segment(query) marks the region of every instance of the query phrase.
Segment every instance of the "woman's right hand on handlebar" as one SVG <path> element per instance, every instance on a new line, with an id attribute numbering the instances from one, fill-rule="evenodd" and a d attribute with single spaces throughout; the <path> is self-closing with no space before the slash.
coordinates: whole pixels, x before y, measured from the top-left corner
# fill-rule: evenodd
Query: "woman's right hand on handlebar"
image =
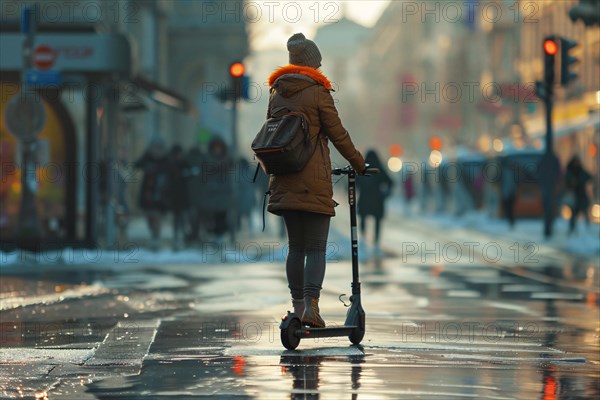
<path id="1" fill-rule="evenodd" d="M 379 173 L 379 169 L 377 168 L 371 167 L 370 164 L 366 164 L 364 170 L 358 175 L 364 175 L 362 176 L 375 174 Z"/>

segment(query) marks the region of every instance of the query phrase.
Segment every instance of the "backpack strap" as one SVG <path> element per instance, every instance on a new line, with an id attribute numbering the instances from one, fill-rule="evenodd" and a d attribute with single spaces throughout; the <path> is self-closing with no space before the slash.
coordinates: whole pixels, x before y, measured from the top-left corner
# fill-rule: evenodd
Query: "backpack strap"
<path id="1" fill-rule="evenodd" d="M 257 165 L 254 175 L 252 182 L 252 183 L 256 183 L 256 179 L 258 175 L 260 167 L 260 163 L 257 163 Z"/>
<path id="2" fill-rule="evenodd" d="M 278 116 L 279 113 L 283 111 L 287 111 L 285 112 L 288 113 L 291 111 L 286 107 L 281 106 L 283 107 L 278 107 L 272 110 L 269 114 L 270 117 L 274 117 Z M 283 115 L 283 114 L 284 113 L 280 114 Z"/>
<path id="3" fill-rule="evenodd" d="M 271 194 L 270 190 L 266 191 L 265 192 L 263 198 L 262 215 L 262 219 L 263 225 L 262 232 L 266 231 L 265 230 L 266 224 L 265 211 L 266 213 L 266 200 L 267 196 Z M 253 181 L 254 184 L 256 181 L 256 179 L 260 170 L 260 163 L 258 163 L 257 166 L 254 176 Z"/>

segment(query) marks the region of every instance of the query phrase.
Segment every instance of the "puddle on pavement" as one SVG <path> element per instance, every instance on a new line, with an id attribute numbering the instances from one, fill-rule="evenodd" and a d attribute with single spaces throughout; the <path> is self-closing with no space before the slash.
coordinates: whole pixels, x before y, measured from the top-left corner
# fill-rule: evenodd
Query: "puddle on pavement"
<path id="1" fill-rule="evenodd" d="M 53 321 L 49 320 L 41 322 L 37 321 L 3 321 L 0 325 L 2 326 L 1 341 L 2 347 L 9 348 L 20 348 L 29 347 L 44 348 L 58 347 L 66 349 L 87 348 L 92 344 L 102 342 L 106 335 L 115 324 L 115 321 L 93 319 L 88 321 L 62 320 Z"/>
<path id="2" fill-rule="evenodd" d="M 501 270 L 489 270 L 482 276 L 477 275 L 477 270 L 472 267 L 448 266 L 422 266 L 421 269 L 428 272 L 433 279 L 429 282 L 408 282 L 405 286 L 410 293 L 422 296 L 436 294 L 440 297 L 474 299 L 479 298 L 489 300 L 499 299 L 506 300 L 535 300 L 539 301 L 558 300 L 585 302 L 594 307 L 600 306 L 600 296 L 598 292 L 598 268 L 587 262 L 575 262 L 561 267 L 555 266 L 536 267 L 531 276 L 522 276 Z M 523 268 L 516 268 L 516 272 L 523 272 Z M 382 284 L 375 282 L 375 287 Z M 366 287 L 370 284 L 367 278 Z"/>
<path id="3" fill-rule="evenodd" d="M 87 392 L 103 399 L 116 398 L 138 399 L 150 394 L 154 396 L 188 396 L 185 398 L 202 398 L 206 396 L 227 396 L 255 398 L 310 398 L 335 399 L 351 395 L 366 396 L 370 398 L 462 398 L 495 399 L 542 398 L 544 393 L 551 393 L 557 398 L 592 398 L 600 392 L 593 376 L 569 372 L 570 368 L 555 364 L 536 364 L 519 368 L 519 373 L 515 374 L 514 368 L 497 365 L 498 361 L 491 359 L 487 366 L 480 363 L 471 366 L 462 359 L 444 364 L 430 365 L 419 364 L 410 359 L 401 364 L 392 359 L 384 360 L 375 356 L 332 356 L 288 355 L 284 354 L 279 356 L 243 356 L 221 357 L 202 360 L 152 361 L 146 363 L 139 376 L 123 378 L 109 378 L 89 384 Z"/>
<path id="4" fill-rule="evenodd" d="M 556 330 L 557 325 L 539 326 L 535 334 L 522 337 L 505 336 L 514 321 L 502 321 L 505 334 L 491 342 L 483 336 L 463 342 L 425 343 L 421 340 L 410 342 L 394 333 L 390 326 L 381 326 L 382 322 L 370 325 L 373 341 L 365 340 L 364 347 L 350 346 L 346 340 L 333 343 L 302 341 L 298 351 L 283 350 L 277 336 L 263 335 L 243 338 L 244 325 L 263 326 L 260 321 L 246 320 L 216 315 L 210 318 L 163 321 L 150 352 L 138 376 L 107 378 L 87 384 L 87 393 L 103 399 L 118 398 L 141 399 L 145 396 L 199 398 L 209 396 L 264 399 L 273 398 L 379 398 L 383 399 L 446 398 L 502 399 L 541 398 L 546 394 L 559 398 L 595 398 L 600 395 L 597 365 L 578 354 L 576 348 L 563 351 L 565 344 L 590 340 L 588 331 Z M 270 321 L 261 321 L 270 326 Z"/>
<path id="5" fill-rule="evenodd" d="M 402 311 L 381 314 L 368 323 L 368 333 L 362 349 L 348 345 L 348 341 L 310 343 L 303 341 L 298 352 L 282 350 L 276 322 L 263 319 L 241 321 L 227 315 L 198 319 L 163 321 L 139 375 L 113 377 L 84 382 L 88 394 L 104 399 L 116 398 L 139 399 L 182 396 L 189 398 L 204 398 L 211 396 L 250 398 L 338 398 L 342 397 L 397 398 L 471 398 L 482 399 L 545 398 L 600 398 L 598 356 L 588 357 L 590 346 L 598 351 L 598 332 L 592 328 L 591 313 L 597 313 L 597 299 L 587 308 L 579 304 L 585 299 L 569 298 L 573 291 L 500 271 L 485 275 L 470 274 L 468 269 L 435 266 L 420 268 L 409 283 L 402 283 L 402 277 L 388 284 L 378 276 L 389 278 L 388 265 L 374 265 L 365 275 L 364 290 L 370 294 L 369 303 L 389 301 L 385 288 L 394 287 L 395 301 L 400 296 L 398 288 L 428 297 L 418 315 L 432 318 L 428 321 L 412 320 L 413 326 L 424 331 L 423 324 L 439 322 L 456 323 L 463 315 L 460 310 L 478 302 L 479 311 L 468 314 L 481 324 L 491 321 L 501 327 L 501 335 L 490 343 L 485 335 L 478 335 L 479 342 L 426 344 L 418 337 L 413 344 L 400 336 Z M 10 338 L 10 347 L 28 346 L 42 342 L 46 346 L 78 347 L 76 336 L 91 342 L 101 340 L 114 323 L 114 318 L 89 318 L 95 324 L 89 332 L 82 331 L 75 335 L 68 333 L 66 327 L 71 323 L 85 327 L 85 320 L 64 321 L 54 317 L 45 317 L 46 327 L 22 325 Z M 597 275 L 584 266 L 573 268 L 561 278 L 581 282 L 597 282 Z M 534 331 L 522 331 L 528 320 L 535 321 Z M 583 326 L 568 325 L 565 320 L 582 321 Z M 54 291 L 49 280 L 41 290 Z M 262 339 L 256 337 L 256 327 L 264 330 Z M 402 301 L 408 304 L 415 296 L 407 296 Z M 528 304 L 533 295 L 543 296 Z"/>

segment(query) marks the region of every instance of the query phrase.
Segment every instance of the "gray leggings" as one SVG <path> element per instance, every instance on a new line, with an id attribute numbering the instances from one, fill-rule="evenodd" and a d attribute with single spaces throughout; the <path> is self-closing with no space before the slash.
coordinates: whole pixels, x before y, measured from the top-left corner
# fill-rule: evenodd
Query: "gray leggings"
<path id="1" fill-rule="evenodd" d="M 330 225 L 330 216 L 322 214 L 300 211 L 283 211 L 283 216 L 288 235 L 289 249 L 286 264 L 286 272 L 290 291 L 293 298 L 300 299 L 306 296 L 319 298 L 325 273 L 327 239 Z"/>

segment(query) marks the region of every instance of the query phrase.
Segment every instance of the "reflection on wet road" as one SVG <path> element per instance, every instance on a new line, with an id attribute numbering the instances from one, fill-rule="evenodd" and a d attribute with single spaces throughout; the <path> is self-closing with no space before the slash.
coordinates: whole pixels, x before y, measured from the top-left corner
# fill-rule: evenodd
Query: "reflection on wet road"
<path id="1" fill-rule="evenodd" d="M 262 300 L 260 310 L 236 311 L 236 302 L 259 295 L 264 286 L 257 284 L 275 278 L 276 270 L 265 269 L 255 277 L 251 270 L 233 266 L 224 268 L 222 273 L 234 278 L 211 281 L 210 289 L 201 287 L 195 289 L 211 293 L 205 301 L 192 307 L 193 311 L 162 321 L 139 377 L 100 379 L 89 386 L 88 392 L 100 398 L 142 398 L 142 392 L 168 397 L 176 395 L 192 398 L 211 396 L 262 398 L 438 398 L 527 399 L 594 398 L 600 394 L 598 344 L 597 306 L 582 299 L 534 299 L 533 293 L 563 293 L 562 289 L 496 270 L 469 274 L 459 268 L 448 272 L 438 266 L 398 266 L 397 260 L 387 259 L 376 265 L 369 263 L 363 276 L 368 321 L 366 338 L 361 346 L 351 346 L 346 338 L 303 339 L 297 351 L 285 351 L 279 342 L 278 315 L 287 306 Z M 340 263 L 330 268 L 330 289 L 325 295 L 323 311 L 330 321 L 342 321 L 345 309 L 336 299 L 336 284 L 341 284 L 349 264 Z M 244 282 L 245 296 L 231 296 L 232 281 Z M 205 311 L 217 308 L 220 312 L 211 314 Z"/>
<path id="2" fill-rule="evenodd" d="M 342 397 L 371 398 L 484 398 L 494 399 L 541 398 L 540 393 L 550 390 L 547 385 L 554 383 L 553 391 L 557 398 L 591 398 L 598 393 L 596 368 L 585 360 L 553 347 L 556 343 L 546 342 L 553 334 L 545 335 L 541 343 L 534 338 L 476 336 L 453 340 L 446 337 L 434 338 L 435 329 L 428 329 L 426 341 L 391 334 L 380 325 L 372 326 L 372 339 L 362 348 L 349 345 L 340 339 L 338 344 L 327 341 L 303 343 L 301 351 L 282 351 L 278 342 L 267 335 L 257 340 L 255 335 L 242 339 L 244 327 L 255 323 L 230 320 L 228 325 L 238 327 L 229 331 L 223 327 L 211 329 L 204 324 L 164 323 L 139 376 L 128 378 L 124 389 L 123 378 L 107 379 L 90 385 L 90 391 L 101 398 L 135 398 L 142 393 L 152 393 L 157 396 L 185 395 L 193 398 L 211 395 L 262 398 L 338 398 Z M 259 332 L 253 324 L 253 333 Z"/>

